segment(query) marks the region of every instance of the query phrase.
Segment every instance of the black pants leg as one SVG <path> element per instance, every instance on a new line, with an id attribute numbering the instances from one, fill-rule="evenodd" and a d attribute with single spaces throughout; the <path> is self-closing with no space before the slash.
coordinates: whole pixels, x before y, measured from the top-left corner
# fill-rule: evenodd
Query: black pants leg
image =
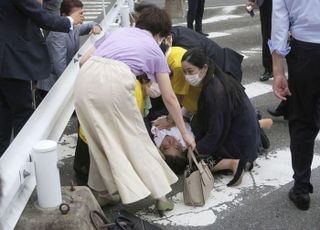
<path id="1" fill-rule="evenodd" d="M 197 14 L 198 0 L 190 0 L 188 1 L 188 5 L 187 22 L 187 27 L 193 30 L 193 23 L 195 20 Z"/>
<path id="2" fill-rule="evenodd" d="M 292 165 L 294 173 L 293 177 L 295 181 L 294 187 L 295 193 L 308 193 L 314 191 L 310 182 L 311 172 L 311 167 L 314 151 L 314 142 L 319 130 L 320 92 L 320 67 L 319 63 L 320 57 L 320 44 L 314 44 L 302 42 L 294 40 L 291 46 L 292 48 L 290 53 L 287 57 L 289 80 L 289 87 L 292 94 L 288 99 L 289 111 L 289 120 L 290 146 L 292 157 Z"/>
<path id="3" fill-rule="evenodd" d="M 48 93 L 49 92 L 44 90 L 38 89 L 36 89 L 35 92 L 35 99 L 36 107 L 38 107 L 42 101 Z"/>
<path id="4" fill-rule="evenodd" d="M 195 19 L 195 30 L 198 32 L 202 32 L 202 21 L 204 12 L 205 0 L 198 0 L 197 13 Z"/>
<path id="5" fill-rule="evenodd" d="M 3 154 L 9 145 L 11 136 L 13 130 L 15 136 L 16 136 L 32 114 L 34 110 L 33 105 L 32 95 L 31 88 L 31 82 L 22 80 L 12 79 L 0 78 L 0 156 Z"/>
<path id="6" fill-rule="evenodd" d="M 262 60 L 265 70 L 272 72 L 272 58 L 268 45 L 268 39 L 270 39 L 271 35 L 271 30 L 272 10 L 272 0 L 265 0 L 261 6 L 259 7 L 260 13 L 261 28 L 262 38 Z"/>

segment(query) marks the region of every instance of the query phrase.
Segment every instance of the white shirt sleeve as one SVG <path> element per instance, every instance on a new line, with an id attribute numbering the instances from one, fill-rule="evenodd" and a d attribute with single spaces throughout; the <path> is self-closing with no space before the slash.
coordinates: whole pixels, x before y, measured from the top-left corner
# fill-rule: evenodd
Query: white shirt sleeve
<path id="1" fill-rule="evenodd" d="M 289 13 L 286 4 L 285 0 L 273 0 L 272 17 L 272 23 L 271 40 L 267 41 L 270 49 L 270 53 L 276 52 L 282 56 L 286 56 L 290 51 L 291 47 L 289 47 L 288 42 L 289 20 Z"/>
<path id="2" fill-rule="evenodd" d="M 70 30 L 73 30 L 73 25 L 74 21 L 72 17 L 68 16 L 66 17 L 69 19 L 70 23 Z"/>

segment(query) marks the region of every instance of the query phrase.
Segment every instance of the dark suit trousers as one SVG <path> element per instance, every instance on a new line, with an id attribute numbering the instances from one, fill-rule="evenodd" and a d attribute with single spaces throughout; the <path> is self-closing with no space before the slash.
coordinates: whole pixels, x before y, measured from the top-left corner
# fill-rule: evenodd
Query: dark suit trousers
<path id="1" fill-rule="evenodd" d="M 268 39 L 270 39 L 271 35 L 271 30 L 272 10 L 272 0 L 264 0 L 263 4 L 259 7 L 260 13 L 261 28 L 262 38 L 262 60 L 264 68 L 268 71 L 272 72 L 272 58 L 268 45 Z"/>
<path id="2" fill-rule="evenodd" d="M 311 172 L 311 167 L 314 151 L 314 142 L 319 130 L 320 124 L 320 67 L 319 63 L 320 57 L 320 44 L 309 43 L 293 40 L 291 47 L 291 51 L 287 57 L 289 80 L 289 87 L 292 94 L 288 99 L 289 111 L 289 120 L 290 146 L 292 157 L 292 165 L 294 173 L 293 179 L 295 180 L 294 189 L 296 193 L 308 193 L 314 191 L 310 182 Z"/>
<path id="3" fill-rule="evenodd" d="M 10 143 L 12 131 L 13 131 L 15 137 L 21 129 L 34 111 L 32 103 L 32 98 L 31 85 L 30 81 L 28 81 L 13 79 L 0 78 L 0 157 L 5 151 Z"/>
<path id="4" fill-rule="evenodd" d="M 195 30 L 198 32 L 202 32 L 202 22 L 204 11 L 205 0 L 189 0 L 188 3 L 187 23 L 188 28 L 193 29 L 193 24 L 195 20 Z"/>

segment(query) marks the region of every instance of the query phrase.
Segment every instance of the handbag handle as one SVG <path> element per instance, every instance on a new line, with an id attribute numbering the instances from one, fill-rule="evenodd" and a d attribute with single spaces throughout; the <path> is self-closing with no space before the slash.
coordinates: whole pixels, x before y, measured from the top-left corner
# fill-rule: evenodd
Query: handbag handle
<path id="1" fill-rule="evenodd" d="M 195 147 L 195 150 L 193 151 L 191 147 L 189 147 L 188 150 L 188 154 L 190 154 L 192 158 L 193 161 L 198 169 L 200 173 L 201 176 L 204 172 L 208 175 L 209 178 L 213 178 L 212 174 L 209 175 L 204 169 L 203 171 L 203 167 L 200 167 L 200 164 L 196 158 L 194 152 L 194 151 L 195 151 L 197 155 L 197 156 L 201 156 L 200 155 L 197 149 Z M 189 165 L 191 165 L 190 159 L 188 156 L 189 160 Z M 204 181 L 203 182 L 204 184 Z"/>
<path id="2" fill-rule="evenodd" d="M 197 160 L 191 147 L 189 147 L 188 150 L 188 155 L 189 155 L 191 156 L 191 160 L 190 157 L 188 156 L 189 161 L 189 165 L 193 164 L 192 163 L 191 161 L 192 158 L 192 162 L 193 161 L 200 172 L 201 173 L 200 169 L 201 167 L 199 166 L 199 162 Z"/>

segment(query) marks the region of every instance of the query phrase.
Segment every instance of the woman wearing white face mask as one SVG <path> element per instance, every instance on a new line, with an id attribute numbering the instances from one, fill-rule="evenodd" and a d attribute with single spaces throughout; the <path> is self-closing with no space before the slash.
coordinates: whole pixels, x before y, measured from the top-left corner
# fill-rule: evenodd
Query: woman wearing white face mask
<path id="1" fill-rule="evenodd" d="M 223 169 L 230 169 L 234 172 L 234 177 L 228 184 L 228 186 L 233 186 L 241 183 L 242 176 L 247 163 L 251 163 L 257 158 L 261 143 L 260 138 L 260 132 L 258 120 L 254 109 L 242 86 L 235 80 L 226 74 L 214 64 L 212 60 L 208 59 L 200 49 L 195 48 L 187 51 L 182 58 L 182 67 L 185 74 L 185 78 L 188 83 L 193 86 L 201 87 L 201 90 L 197 105 L 198 109 L 191 122 L 192 130 L 196 138 L 196 147 L 200 154 L 210 155 L 218 162 L 212 170 L 217 171 Z"/>

